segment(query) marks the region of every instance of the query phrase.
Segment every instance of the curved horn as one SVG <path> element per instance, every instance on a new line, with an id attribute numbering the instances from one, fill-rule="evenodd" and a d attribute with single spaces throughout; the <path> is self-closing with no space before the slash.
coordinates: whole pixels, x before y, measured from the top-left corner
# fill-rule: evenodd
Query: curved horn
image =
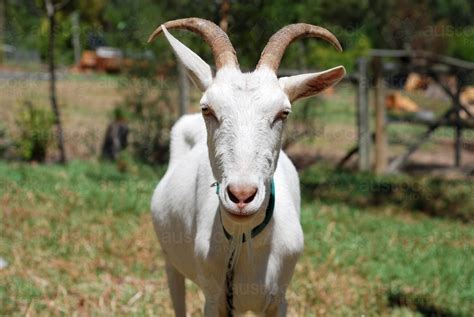
<path id="1" fill-rule="evenodd" d="M 337 50 L 341 52 L 342 48 L 339 42 L 335 36 L 325 28 L 304 23 L 299 23 L 286 26 L 281 29 L 271 37 L 263 51 L 257 65 L 257 69 L 263 66 L 269 67 L 276 72 L 279 66 L 280 62 L 287 47 L 295 40 L 306 37 L 316 37 L 321 38 L 331 43 Z"/>
<path id="2" fill-rule="evenodd" d="M 186 18 L 166 22 L 164 25 L 167 29 L 178 28 L 184 28 L 201 36 L 211 48 L 215 60 L 216 68 L 219 69 L 226 65 L 232 65 L 238 68 L 238 63 L 235 51 L 226 33 L 214 23 L 205 19 L 195 18 Z M 152 33 L 147 42 L 150 43 L 162 32 L 162 27 L 160 26 Z"/>

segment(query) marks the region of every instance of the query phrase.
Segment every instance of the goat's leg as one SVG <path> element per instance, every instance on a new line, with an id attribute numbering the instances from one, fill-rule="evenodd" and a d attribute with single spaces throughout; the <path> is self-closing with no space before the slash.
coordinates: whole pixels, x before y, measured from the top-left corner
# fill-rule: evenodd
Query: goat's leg
<path id="1" fill-rule="evenodd" d="M 170 264 L 166 262 L 166 273 L 172 302 L 176 317 L 186 317 L 185 292 L 185 280 L 184 276 L 180 273 Z"/>
<path id="2" fill-rule="evenodd" d="M 221 305 L 222 303 L 219 302 L 219 297 L 215 295 L 211 295 L 207 294 L 206 296 L 205 294 L 204 316 L 207 317 L 213 317 L 220 316 L 224 317 L 227 316 L 225 306 Z"/>
<path id="3" fill-rule="evenodd" d="M 270 304 L 265 313 L 265 316 L 272 317 L 285 317 L 287 312 L 287 303 L 285 298 L 282 298 Z"/>
<path id="4" fill-rule="evenodd" d="M 219 311 L 217 305 L 211 300 L 206 299 L 204 307 L 204 316 L 206 317 L 219 316 Z"/>
<path id="5" fill-rule="evenodd" d="M 278 307 L 278 316 L 281 317 L 285 317 L 287 314 L 287 304 L 286 299 L 283 298 L 279 304 Z"/>

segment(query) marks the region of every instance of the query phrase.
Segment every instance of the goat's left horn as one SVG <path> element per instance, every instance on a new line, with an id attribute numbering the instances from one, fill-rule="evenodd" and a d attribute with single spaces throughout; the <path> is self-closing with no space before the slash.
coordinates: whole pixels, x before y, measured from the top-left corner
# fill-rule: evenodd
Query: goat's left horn
<path id="1" fill-rule="evenodd" d="M 341 52 L 342 48 L 338 40 L 331 32 L 324 28 L 306 23 L 298 23 L 286 26 L 281 29 L 271 37 L 263 51 L 257 65 L 257 69 L 265 66 L 277 72 L 280 62 L 287 47 L 294 41 L 301 38 L 310 37 L 314 37 L 321 38 L 331 43 L 337 50 Z"/>
<path id="2" fill-rule="evenodd" d="M 211 21 L 199 18 L 186 18 L 166 22 L 164 25 L 167 29 L 178 28 L 184 28 L 201 36 L 211 48 L 214 56 L 216 67 L 218 70 L 224 66 L 229 65 L 235 66 L 238 69 L 238 63 L 235 51 L 226 33 L 221 28 Z M 162 31 L 162 27 L 160 25 L 152 34 L 148 39 L 148 43 L 152 42 Z"/>

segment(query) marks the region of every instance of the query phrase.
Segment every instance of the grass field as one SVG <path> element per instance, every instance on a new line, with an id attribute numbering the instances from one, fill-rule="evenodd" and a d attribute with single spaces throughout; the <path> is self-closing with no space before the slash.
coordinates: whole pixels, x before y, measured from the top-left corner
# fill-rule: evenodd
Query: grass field
<path id="1" fill-rule="evenodd" d="M 172 310 L 166 286 L 161 253 L 152 229 L 149 211 L 149 201 L 153 189 L 163 172 L 163 168 L 153 168 L 136 163 L 127 173 L 121 173 L 114 164 L 91 161 L 72 161 L 67 167 L 0 162 L 1 185 L 0 190 L 0 255 L 9 265 L 0 271 L 0 315 L 76 315 L 169 316 Z M 360 197 L 374 195 L 380 187 L 367 184 L 384 184 L 385 188 L 399 188 L 400 184 L 412 184 L 406 178 L 390 177 L 380 179 L 369 175 L 356 176 L 348 172 L 332 172 L 323 166 L 314 166 L 302 175 L 303 202 L 302 221 L 305 234 L 305 251 L 297 266 L 295 276 L 288 294 L 290 316 L 470 316 L 474 310 L 474 230 L 469 215 L 466 219 L 425 213 L 419 203 L 400 205 L 394 193 L 387 191 L 388 203 L 376 204 Z M 194 285 L 188 284 L 188 310 L 194 316 L 200 316 L 203 297 Z M 440 183 L 458 192 L 472 194 L 472 182 Z M 456 207 L 464 213 L 474 212 L 473 200 L 465 199 Z M 427 184 L 444 182 L 428 179 L 415 181 Z M 413 195 L 409 190 L 396 195 Z M 451 199 L 449 195 L 435 200 Z"/>
<path id="2" fill-rule="evenodd" d="M 471 316 L 474 309 L 474 184 L 471 178 L 444 180 L 431 177 L 389 176 L 378 177 L 346 171 L 333 172 L 333 166 L 356 142 L 354 90 L 343 84 L 334 95 L 313 99 L 308 115 L 316 119 L 315 130 L 288 150 L 313 164 L 300 171 L 303 198 L 302 222 L 305 233 L 305 252 L 299 263 L 288 295 L 290 316 Z M 119 89 L 118 78 L 106 76 L 92 77 L 73 75 L 58 83 L 58 96 L 63 112 L 67 151 L 72 160 L 67 166 L 45 165 L 0 161 L 0 256 L 9 265 L 0 271 L 0 315 L 24 315 L 28 316 L 73 315 L 170 316 L 172 312 L 163 267 L 164 263 L 152 227 L 148 208 L 151 194 L 165 167 L 154 168 L 130 160 L 124 173 L 115 164 L 96 161 L 104 132 L 113 108 L 123 100 L 123 89 Z M 47 83 L 39 81 L 13 81 L 0 86 L 0 115 L 9 135 L 15 136 L 15 116 L 26 99 L 40 106 L 48 106 Z M 444 142 L 452 141 L 452 130 L 442 129 L 435 134 L 436 141 L 423 146 L 420 157 L 429 156 L 450 164 L 452 157 Z M 203 297 L 194 284 L 188 283 L 188 311 L 194 316 L 201 316 Z M 424 130 L 418 126 L 391 126 L 388 130 L 390 138 L 409 140 Z M 472 155 L 465 151 L 465 164 L 472 164 Z M 466 131 L 465 142 L 472 142 L 474 135 Z M 295 116 L 304 104 L 295 104 Z M 163 87 L 173 90 L 169 83 L 163 82 Z M 392 147 L 393 154 L 401 149 Z M 193 93 L 194 102 L 198 95 Z"/>

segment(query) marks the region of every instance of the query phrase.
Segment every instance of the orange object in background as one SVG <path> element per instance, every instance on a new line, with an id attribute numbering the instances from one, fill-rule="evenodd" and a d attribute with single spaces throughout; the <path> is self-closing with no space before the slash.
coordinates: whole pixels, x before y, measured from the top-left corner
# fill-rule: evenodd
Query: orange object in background
<path id="1" fill-rule="evenodd" d="M 468 86 L 461 92 L 460 97 L 460 101 L 463 106 L 469 111 L 471 115 L 474 115 L 474 86 Z M 468 116 L 468 114 L 463 111 L 461 111 L 461 118 L 466 119 L 470 118 L 470 116 Z"/>
<path id="2" fill-rule="evenodd" d="M 108 47 L 100 47 L 95 51 L 84 51 L 81 58 L 79 66 L 80 70 L 92 70 L 101 71 L 109 73 L 117 73 L 121 71 L 122 66 L 123 54 L 121 50 L 116 48 Z"/>
<path id="3" fill-rule="evenodd" d="M 419 111 L 419 107 L 414 101 L 407 97 L 403 96 L 398 92 L 393 92 L 395 93 L 388 94 L 385 99 L 385 102 L 387 109 L 394 111 L 405 112 L 417 112 Z"/>
<path id="4" fill-rule="evenodd" d="M 121 50 L 116 48 L 108 47 L 100 47 L 96 50 L 97 58 L 97 70 L 102 71 L 109 73 L 115 73 L 120 72 L 122 65 L 123 54 Z"/>
<path id="5" fill-rule="evenodd" d="M 463 105 L 467 106 L 474 105 L 474 86 L 468 86 L 461 92 L 460 96 L 460 100 Z"/>
<path id="6" fill-rule="evenodd" d="M 407 78 L 406 82 L 404 86 L 404 90 L 407 91 L 411 92 L 417 90 L 423 90 L 427 89 L 430 83 L 430 78 L 426 76 L 423 76 L 419 74 L 415 73 L 410 73 Z"/>
<path id="7" fill-rule="evenodd" d="M 96 69 L 97 63 L 97 56 L 95 51 L 91 51 L 87 50 L 82 53 L 82 54 L 80 62 L 79 67 L 82 70 L 92 69 L 92 70 Z"/>

